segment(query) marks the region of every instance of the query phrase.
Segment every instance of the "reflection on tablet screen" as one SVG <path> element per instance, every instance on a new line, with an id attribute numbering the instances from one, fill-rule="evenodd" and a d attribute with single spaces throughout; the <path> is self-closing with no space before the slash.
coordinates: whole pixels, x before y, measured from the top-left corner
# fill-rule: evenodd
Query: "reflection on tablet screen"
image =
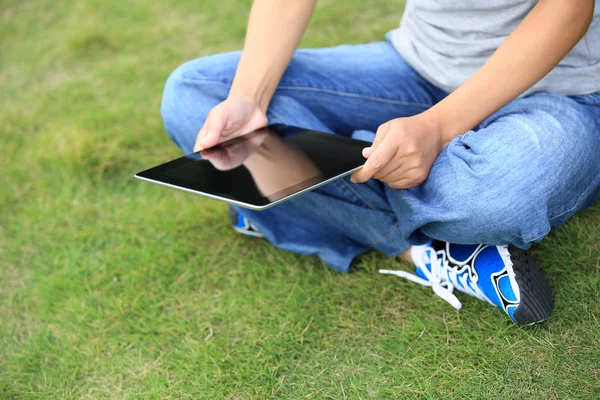
<path id="1" fill-rule="evenodd" d="M 264 206 L 357 168 L 365 162 L 360 152 L 368 143 L 352 139 L 319 132 L 279 126 L 262 129 L 220 144 L 212 148 L 186 156 L 138 174 L 140 177 L 188 190 L 233 200 L 255 206 Z"/>

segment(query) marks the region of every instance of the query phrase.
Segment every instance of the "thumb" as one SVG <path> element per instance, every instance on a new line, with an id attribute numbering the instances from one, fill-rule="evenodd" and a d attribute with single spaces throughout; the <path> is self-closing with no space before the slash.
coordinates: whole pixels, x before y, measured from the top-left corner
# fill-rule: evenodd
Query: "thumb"
<path id="1" fill-rule="evenodd" d="M 365 182 L 372 178 L 377 172 L 384 168 L 387 163 L 392 159 L 396 152 L 396 148 L 390 143 L 383 142 L 383 143 L 373 150 L 363 167 L 351 176 L 351 181 L 357 183 Z"/>
<path id="2" fill-rule="evenodd" d="M 199 133 L 198 133 L 194 147 L 194 152 L 209 148 L 217 144 L 218 143 L 222 133 L 226 126 L 228 119 L 228 113 L 226 113 L 222 105 L 218 105 L 210 112 L 205 123 Z"/>

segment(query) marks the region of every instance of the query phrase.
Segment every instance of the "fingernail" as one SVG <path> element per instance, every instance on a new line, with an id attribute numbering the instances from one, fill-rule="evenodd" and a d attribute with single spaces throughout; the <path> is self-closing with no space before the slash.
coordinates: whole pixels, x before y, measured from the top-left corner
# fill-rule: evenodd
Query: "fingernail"
<path id="1" fill-rule="evenodd" d="M 357 182 L 355 178 L 352 176 L 351 175 L 350 180 L 352 183 L 356 183 Z"/>

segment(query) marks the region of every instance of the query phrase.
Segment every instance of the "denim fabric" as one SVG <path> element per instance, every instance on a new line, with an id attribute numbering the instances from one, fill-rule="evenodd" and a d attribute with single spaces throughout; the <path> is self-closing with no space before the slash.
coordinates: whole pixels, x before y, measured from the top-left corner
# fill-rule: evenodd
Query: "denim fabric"
<path id="1" fill-rule="evenodd" d="M 436 239 L 462 244 L 514 245 L 526 249 L 574 214 L 592 204 L 600 195 L 600 94 L 570 97 L 548 93 L 535 93 L 514 101 L 488 118 L 475 129 L 455 138 L 438 157 L 426 182 L 409 190 L 395 190 L 375 179 L 360 185 L 342 179 L 264 211 L 238 210 L 256 225 L 269 241 L 277 247 L 299 253 L 317 255 L 330 267 L 346 273 L 356 255 L 373 248 L 391 257 L 403 252 L 413 245 Z M 422 112 L 448 95 L 420 77 L 387 42 L 360 45 L 347 45 L 323 49 L 297 50 L 283 77 L 268 110 L 268 121 L 372 140 L 379 125 L 393 118 L 410 116 Z M 161 110 L 167 133 L 185 153 L 191 152 L 197 134 L 211 108 L 226 98 L 240 57 L 239 51 L 192 60 L 176 69 L 166 83 Z"/>

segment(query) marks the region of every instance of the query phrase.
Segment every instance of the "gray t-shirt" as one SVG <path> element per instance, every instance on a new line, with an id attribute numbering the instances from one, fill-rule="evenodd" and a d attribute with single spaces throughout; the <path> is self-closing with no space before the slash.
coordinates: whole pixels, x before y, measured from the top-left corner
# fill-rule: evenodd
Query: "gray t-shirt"
<path id="1" fill-rule="evenodd" d="M 478 70 L 535 5 L 538 0 L 409 0 L 404 13 L 400 27 L 390 32 L 389 38 L 396 49 L 411 66 L 428 81 L 448 92 L 453 91 Z M 560 93 L 568 95 L 600 92 L 600 0 L 596 0 L 593 21 L 587 33 L 561 62 L 546 76 L 525 93 L 540 91 Z"/>

